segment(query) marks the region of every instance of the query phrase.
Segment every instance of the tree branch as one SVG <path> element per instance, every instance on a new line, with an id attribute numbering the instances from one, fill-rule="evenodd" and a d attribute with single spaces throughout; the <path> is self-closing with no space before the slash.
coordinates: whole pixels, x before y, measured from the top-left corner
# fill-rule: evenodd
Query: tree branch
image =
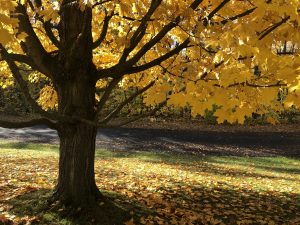
<path id="1" fill-rule="evenodd" d="M 17 66 L 13 60 L 11 59 L 9 54 L 2 44 L 0 44 L 0 52 L 2 56 L 2 57 L 7 63 L 10 69 L 13 76 L 22 90 L 22 94 L 23 93 L 25 98 L 31 106 L 35 112 L 40 114 L 43 115 L 47 114 L 36 102 L 32 97 L 29 90 L 26 82 L 23 78 Z"/>
<path id="2" fill-rule="evenodd" d="M 135 56 L 134 56 L 129 60 L 125 63 L 128 66 L 126 67 L 130 67 L 136 64 L 148 51 L 160 41 L 164 38 L 167 33 L 178 25 L 180 21 L 180 17 L 178 17 L 174 20 L 176 21 L 173 21 L 164 26 L 164 28 L 152 39 L 147 43 L 137 52 Z"/>
<path id="3" fill-rule="evenodd" d="M 257 7 L 254 7 L 250 9 L 245 11 L 244 12 L 237 15 L 231 17 L 227 19 L 222 20 L 221 23 L 221 24 L 225 25 L 227 22 L 236 20 L 237 19 L 241 18 L 245 16 L 249 15 L 257 9 Z"/>
<path id="4" fill-rule="evenodd" d="M 35 17 L 41 22 L 42 22 L 44 29 L 46 33 L 46 34 L 52 43 L 59 49 L 60 49 L 60 43 L 52 31 L 52 26 L 50 21 L 44 21 L 42 17 L 39 16 L 39 14 L 36 14 Z M 32 11 L 36 11 L 35 10 L 42 7 L 42 1 L 38 0 L 40 1 L 32 1 L 28 1 L 30 7 Z M 32 2 L 33 2 L 35 3 L 33 4 Z"/>
<path id="5" fill-rule="evenodd" d="M 48 54 L 42 45 L 39 39 L 34 31 L 27 13 L 26 8 L 26 7 L 20 4 L 16 7 L 16 8 L 15 12 L 19 21 L 19 33 L 25 33 L 28 35 L 25 39 L 25 42 L 22 42 L 21 44 L 25 53 L 30 57 L 40 72 L 51 78 L 57 74 L 58 74 L 57 67 L 58 64 L 54 58 L 52 58 L 50 54 Z"/>
<path id="6" fill-rule="evenodd" d="M 38 125 L 44 124 L 53 129 L 57 129 L 56 123 L 50 120 L 45 118 L 41 118 L 25 119 L 23 117 L 21 118 L 7 119 L 3 119 L 3 117 L 1 117 L 0 120 L 0 125 L 1 127 L 13 129 L 29 127 L 33 126 Z"/>
<path id="7" fill-rule="evenodd" d="M 122 78 L 114 78 L 110 83 L 106 89 L 104 93 L 97 106 L 97 114 L 96 118 L 98 122 L 98 117 L 100 117 L 100 114 L 105 104 L 108 100 L 112 92 L 116 85 L 120 82 Z"/>
<path id="8" fill-rule="evenodd" d="M 93 44 L 93 49 L 94 49 L 100 46 L 100 44 L 104 41 L 107 34 L 107 33 L 109 26 L 109 22 L 111 19 L 113 15 L 106 15 L 104 21 L 103 20 L 103 25 L 101 33 L 99 37 Z"/>
<path id="9" fill-rule="evenodd" d="M 261 40 L 273 31 L 286 22 L 290 19 L 290 16 L 286 16 L 288 17 L 282 18 L 282 20 L 266 29 L 258 35 L 260 36 L 259 39 L 260 40 Z"/>
<path id="10" fill-rule="evenodd" d="M 99 2 L 93 3 L 95 4 L 91 7 L 93 8 L 98 7 L 96 6 L 102 5 L 108 2 L 111 2 L 113 0 L 104 0 Z"/>
<path id="11" fill-rule="evenodd" d="M 259 88 L 263 88 L 280 87 L 286 87 L 287 85 L 288 84 L 284 84 L 280 82 L 280 81 L 274 84 L 267 84 L 263 85 L 251 83 L 248 81 L 245 82 L 233 83 L 227 86 L 227 87 L 231 88 L 230 87 L 240 86 L 238 85 L 245 86 Z M 222 86 L 218 84 L 214 84 L 215 87 L 222 87 Z"/>
<path id="12" fill-rule="evenodd" d="M 34 63 L 31 59 L 31 58 L 25 55 L 20 54 L 16 54 L 10 53 L 9 56 L 12 61 L 15 61 L 26 64 L 32 68 L 32 69 L 36 69 L 36 65 Z M 1 58 L 0 57 L 0 61 L 5 61 L 5 59 Z"/>
<path id="13" fill-rule="evenodd" d="M 50 22 L 51 21 L 42 21 L 44 29 L 45 29 L 46 34 L 53 44 L 54 44 L 59 50 L 61 46 L 59 41 L 55 35 L 54 34 L 52 30 L 52 26 Z"/>
<path id="14" fill-rule="evenodd" d="M 147 24 L 151 17 L 155 11 L 160 5 L 162 1 L 163 0 L 152 0 L 148 11 L 142 19 L 140 24 L 139 26 L 131 38 L 130 43 L 131 44 L 127 47 L 125 47 L 124 51 L 120 59 L 121 64 L 122 63 L 125 62 L 127 58 L 130 53 L 138 44 L 144 36 L 146 32 Z"/>
<path id="15" fill-rule="evenodd" d="M 126 121 L 120 123 L 108 125 L 103 124 L 99 124 L 100 127 L 111 128 L 119 127 L 124 126 L 128 124 L 139 120 L 143 118 L 148 117 L 153 115 L 157 112 L 163 107 L 166 105 L 167 101 L 168 100 L 166 100 L 162 102 L 152 110 L 149 112 L 145 114 L 137 116 Z"/>
<path id="16" fill-rule="evenodd" d="M 282 84 L 280 81 L 274 84 L 270 84 L 262 85 L 250 83 L 247 81 L 246 81 L 245 85 L 251 87 L 258 87 L 263 88 L 278 87 L 285 87 L 288 85 L 286 84 Z"/>
<path id="17" fill-rule="evenodd" d="M 127 61 L 123 63 L 120 63 L 120 62 L 116 65 L 106 69 L 99 70 L 97 73 L 97 79 L 108 77 L 113 77 L 122 76 L 126 74 L 126 71 L 130 70 L 146 53 L 160 41 L 164 38 L 166 34 L 178 25 L 182 19 L 182 17 L 181 16 L 177 16 L 174 20 L 165 25 L 155 37 L 154 37 L 142 47 L 141 48 L 132 58 Z M 190 6 L 191 9 L 196 10 L 199 5 L 204 1 L 202 0 L 195 0 Z M 152 62 L 154 66 L 158 64 Z M 166 57 L 167 60 L 170 57 Z M 159 60 L 163 59 L 162 57 L 161 59 L 157 59 Z M 151 64 L 147 65 L 150 66 Z"/>
<path id="18" fill-rule="evenodd" d="M 108 122 L 118 114 L 125 106 L 131 102 L 137 97 L 145 92 L 152 87 L 155 83 L 155 81 L 153 81 L 148 84 L 148 85 L 143 88 L 139 90 L 127 99 L 124 101 L 116 108 L 107 116 L 101 121 L 100 120 L 100 124 L 106 124 Z"/>
<path id="19" fill-rule="evenodd" d="M 179 45 L 175 48 L 164 55 L 148 63 L 144 64 L 140 66 L 133 67 L 127 71 L 126 70 L 126 74 L 130 74 L 144 71 L 153 67 L 156 66 L 160 65 L 161 63 L 174 56 L 175 55 L 179 54 L 182 50 L 188 47 L 189 42 L 189 38 L 183 42 L 183 43 Z"/>
<path id="20" fill-rule="evenodd" d="M 211 12 L 209 12 L 211 13 L 207 16 L 206 21 L 210 21 L 213 17 L 214 15 L 215 17 L 215 14 L 219 12 L 226 4 L 230 2 L 230 0 L 224 0 Z"/>

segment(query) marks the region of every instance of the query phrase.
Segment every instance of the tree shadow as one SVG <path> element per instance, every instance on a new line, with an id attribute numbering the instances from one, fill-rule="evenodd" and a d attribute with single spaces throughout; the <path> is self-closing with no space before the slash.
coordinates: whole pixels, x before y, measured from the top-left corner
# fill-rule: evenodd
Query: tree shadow
<path id="1" fill-rule="evenodd" d="M 171 224 L 171 220 L 175 224 L 215 224 L 222 222 L 226 224 L 273 224 L 299 224 L 300 220 L 300 195 L 293 193 L 265 192 L 257 192 L 253 190 L 232 186 L 226 183 L 219 182 L 210 186 L 186 183 L 185 180 L 179 181 L 171 178 L 168 185 L 163 185 L 155 192 L 148 192 L 147 194 L 140 192 L 135 192 L 129 197 L 115 192 L 107 191 L 101 191 L 113 204 L 106 205 L 106 204 L 100 206 L 96 220 L 92 215 L 82 211 L 70 214 L 65 207 L 57 208 L 49 206 L 48 200 L 52 193 L 50 189 L 41 189 L 29 192 L 14 198 L 0 202 L 3 205 L 9 205 L 10 209 L 8 211 L 19 218 L 23 218 L 24 225 L 26 221 L 31 220 L 31 224 L 58 225 L 104 225 L 123 224 L 133 216 L 134 224 Z"/>
<path id="2" fill-rule="evenodd" d="M 271 160 L 277 158 L 245 157 L 236 157 L 238 156 L 230 157 L 203 157 L 195 155 L 194 156 L 186 155 L 179 155 L 175 153 L 156 153 L 158 154 L 130 151 L 132 152 L 114 151 L 109 152 L 109 155 L 105 155 L 98 150 L 95 155 L 100 158 L 104 158 L 109 161 L 113 158 L 137 158 L 146 162 L 157 164 L 159 166 L 162 162 L 167 165 L 175 166 L 180 165 L 182 170 L 197 172 L 203 172 L 216 175 L 246 178 L 272 179 L 279 180 L 300 181 L 300 177 L 295 177 L 300 174 L 300 169 L 288 165 L 289 158 L 285 158 L 286 161 L 280 163 Z M 294 177 L 287 177 L 283 174 L 290 174 L 297 175 Z M 231 169 L 227 166 L 235 166 Z M 235 167 L 237 166 L 242 166 L 239 168 Z M 252 167 L 252 171 L 248 169 Z M 271 174 L 276 172 L 276 175 Z"/>
<path id="3" fill-rule="evenodd" d="M 123 224 L 131 218 L 130 211 L 131 210 L 140 208 L 139 206 L 128 201 L 119 201 L 119 203 L 115 203 L 114 199 L 117 197 L 121 199 L 125 198 L 111 192 L 103 192 L 107 200 L 106 202 L 99 202 L 97 207 L 92 209 L 87 208 L 83 209 L 79 208 L 74 210 L 59 204 L 50 204 L 49 200 L 51 197 L 53 192 L 49 189 L 37 189 L 4 201 L 0 201 L 0 204 L 7 206 L 9 213 L 15 215 L 18 219 L 18 224 L 25 224 L 29 221 L 33 224 L 66 225 L 93 225 L 97 224 L 102 225 L 119 224 Z M 10 221 L 14 224 L 15 221 Z M 8 220 L 7 224 L 10 224 Z"/>
<path id="4" fill-rule="evenodd" d="M 280 166 L 277 165 L 281 165 L 276 162 L 276 167 L 275 164 L 271 158 L 261 158 L 257 157 L 253 158 L 245 158 L 242 160 L 237 161 L 238 157 L 234 157 L 235 161 L 227 162 L 229 161 L 223 160 L 221 159 L 223 158 L 215 158 L 211 157 L 208 161 L 217 164 L 221 165 L 225 165 L 231 163 L 235 163 L 233 164 L 248 167 L 255 167 L 255 169 L 259 169 L 271 172 L 280 173 L 287 173 L 291 174 L 300 175 L 300 168 L 289 168 L 287 167 L 291 165 L 286 165 L 286 163 Z M 298 160 L 298 157 L 294 159 Z"/>
<path id="5" fill-rule="evenodd" d="M 173 193 L 169 195 L 169 198 L 173 199 L 176 207 L 175 213 L 176 219 L 195 224 L 218 224 L 214 222 L 220 221 L 224 224 L 272 224 L 271 221 L 275 224 L 299 224 L 300 220 L 300 194 L 270 192 L 270 193 L 257 192 L 243 188 L 239 188 L 223 183 L 218 183 L 218 186 L 206 187 L 198 187 L 180 188 L 181 184 L 177 184 L 177 188 L 174 188 Z M 189 209 L 193 209 L 193 212 L 182 215 L 180 212 L 184 211 L 189 212 Z M 165 187 L 168 191 L 170 193 L 170 189 Z M 169 218 L 170 220 L 172 218 L 171 214 Z"/>

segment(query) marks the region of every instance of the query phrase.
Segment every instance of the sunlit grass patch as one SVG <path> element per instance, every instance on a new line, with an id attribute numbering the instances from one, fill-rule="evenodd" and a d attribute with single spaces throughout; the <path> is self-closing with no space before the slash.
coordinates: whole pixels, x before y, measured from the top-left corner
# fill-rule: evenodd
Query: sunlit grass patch
<path id="1" fill-rule="evenodd" d="M 95 168 L 97 184 L 106 195 L 117 204 L 121 205 L 131 211 L 135 223 L 139 224 L 235 224 L 239 223 L 244 224 L 296 224 L 300 222 L 300 160 L 282 157 L 204 157 L 188 154 L 174 154 L 166 152 L 138 152 L 97 150 Z M 14 201 L 16 197 L 35 190 L 50 189 L 54 187 L 56 181 L 58 157 L 57 146 L 51 145 L 12 143 L 0 143 L 0 189 L 1 207 L 7 216 L 17 215 L 12 219 L 30 217 L 30 211 L 36 210 L 33 203 L 32 208 L 29 203 L 23 214 L 20 213 L 20 199 Z M 50 211 L 37 214 L 47 224 L 68 224 L 68 220 L 60 219 Z M 14 208 L 10 209 L 13 204 Z"/>
<path id="2" fill-rule="evenodd" d="M 56 155 L 58 151 L 58 147 L 57 145 L 49 144 L 39 144 L 22 142 L 14 141 L 6 141 L 0 140 L 0 154 L 3 155 L 17 155 L 21 154 L 25 157 L 29 156 L 36 157 L 40 157 L 43 155 Z"/>

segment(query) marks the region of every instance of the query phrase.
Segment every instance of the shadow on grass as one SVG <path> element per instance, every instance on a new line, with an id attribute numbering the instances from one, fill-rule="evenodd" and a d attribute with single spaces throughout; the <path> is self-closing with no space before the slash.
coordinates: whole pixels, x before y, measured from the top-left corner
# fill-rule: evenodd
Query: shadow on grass
<path id="1" fill-rule="evenodd" d="M 194 210 L 193 215 L 198 215 L 198 219 L 191 221 L 195 224 L 218 224 L 211 222 L 215 220 L 221 221 L 225 224 L 300 224 L 300 194 L 266 193 L 262 193 L 249 190 L 242 188 L 237 189 L 237 188 L 224 183 L 219 183 L 218 185 L 211 188 L 197 187 L 192 187 L 190 190 L 186 189 L 180 189 L 181 184 L 178 184 L 178 189 L 173 190 L 173 194 L 169 196 L 176 201 L 177 218 L 180 218 L 180 212 L 184 211 L 189 212 L 189 208 Z"/>
<path id="2" fill-rule="evenodd" d="M 103 220 L 105 214 L 106 219 L 102 222 L 95 222 L 89 214 L 66 215 L 64 209 L 52 209 L 48 206 L 47 201 L 51 194 L 50 190 L 42 189 L 22 195 L 4 202 L 13 207 L 10 212 L 20 217 L 27 218 L 36 216 L 38 219 L 31 224 L 56 225 L 87 225 L 94 224 L 103 225 L 124 224 L 128 219 L 128 212 L 131 211 L 135 224 L 140 224 L 141 220 L 146 224 L 170 224 L 170 221 L 177 221 L 173 224 L 213 224 L 213 222 L 220 221 L 226 224 L 237 224 L 240 222 L 244 224 L 249 221 L 253 224 L 292 224 L 298 224 L 300 221 L 300 196 L 295 194 L 269 193 L 260 193 L 244 189 L 237 190 L 233 187 L 226 184 L 220 184 L 216 187 L 205 187 L 195 186 L 188 189 L 182 188 L 180 183 L 174 181 L 173 186 L 161 187 L 161 191 L 168 193 L 158 197 L 159 193 L 151 194 L 146 198 L 142 199 L 138 192 L 130 198 L 114 192 L 103 192 L 106 197 L 114 203 L 113 207 L 102 206 L 99 212 Z"/>
<path id="3" fill-rule="evenodd" d="M 275 157 L 210 157 L 209 160 L 210 162 L 215 163 L 221 165 L 226 165 L 230 164 L 235 165 L 246 167 L 255 167 L 255 169 L 278 173 L 287 173 L 291 174 L 300 175 L 300 159 L 298 158 Z"/>
<path id="4" fill-rule="evenodd" d="M 108 186 L 112 190 L 123 190 L 122 193 L 129 193 L 128 196 L 108 191 L 102 191 L 106 197 L 115 203 L 109 206 L 101 205 L 98 216 L 103 218 L 101 223 L 92 222 L 93 218 L 89 215 L 68 215 L 63 208 L 52 208 L 48 206 L 47 201 L 51 194 L 51 190 L 42 189 L 19 196 L 1 203 L 12 206 L 11 213 L 21 217 L 31 217 L 38 216 L 39 220 L 35 224 L 56 225 L 71 225 L 80 224 L 84 225 L 95 224 L 123 224 L 128 218 L 128 212 L 132 212 L 136 224 L 143 220 L 143 224 L 171 224 L 170 220 L 174 224 L 212 224 L 218 220 L 226 224 L 247 224 L 273 224 L 285 224 L 300 224 L 300 195 L 293 193 L 282 193 L 273 191 L 272 187 L 264 191 L 254 191 L 251 185 L 248 189 L 237 182 L 235 186 L 228 183 L 218 181 L 217 176 L 207 176 L 208 182 L 192 182 L 187 179 L 169 176 L 165 176 L 162 180 L 157 180 L 158 184 L 157 189 L 137 188 L 128 188 L 125 184 L 121 186 Z M 133 158 L 159 164 L 163 162 L 172 165 L 180 166 L 179 170 L 193 170 L 217 175 L 246 178 L 251 177 L 257 177 L 275 180 L 280 179 L 288 180 L 294 177 L 285 177 L 283 173 L 298 174 L 299 161 L 282 157 L 274 158 L 242 157 L 204 157 L 189 155 L 162 153 L 113 151 L 97 150 L 97 157 L 112 160 L 119 158 Z M 19 145 L 0 145 L 0 148 L 16 148 L 41 150 L 41 145 L 25 146 L 24 143 Z M 147 185 L 151 186 L 147 179 L 153 179 L 153 177 L 134 174 Z M 117 177 L 122 172 L 116 167 L 109 169 L 111 176 Z M 279 172 L 276 176 L 265 174 L 264 170 Z M 246 171 L 248 167 L 258 168 L 264 171 Z M 241 166 L 231 170 L 223 166 Z M 56 146 L 52 146 L 47 151 L 57 151 Z M 124 181 L 128 183 L 133 180 L 128 176 Z M 298 177 L 292 180 L 297 184 Z M 99 170 L 99 174 L 107 171 Z"/>
<path id="5" fill-rule="evenodd" d="M 223 165 L 230 166 L 252 167 L 256 169 L 261 170 L 278 173 L 288 173 L 297 175 L 300 174 L 300 160 L 297 158 L 275 157 L 249 157 L 227 156 L 203 156 L 187 154 L 182 154 L 167 152 L 154 152 L 132 151 L 117 151 L 99 150 L 99 148 L 96 152 L 96 157 L 108 159 L 117 158 L 128 158 L 137 159 L 154 163 L 166 163 L 172 165 L 179 165 L 190 166 L 194 167 L 195 163 L 199 165 L 204 165 L 207 163 L 213 163 L 219 165 L 220 167 Z"/>
<path id="6" fill-rule="evenodd" d="M 8 205 L 10 209 L 9 212 L 24 220 L 27 225 L 26 219 L 31 218 L 36 218 L 29 224 L 58 225 L 93 225 L 97 224 L 102 225 L 119 224 L 123 224 L 131 218 L 130 211 L 140 211 L 140 213 L 135 216 L 148 215 L 152 212 L 150 210 L 144 209 L 136 202 L 126 200 L 122 195 L 112 192 L 103 191 L 104 196 L 109 200 L 108 202 L 99 204 L 96 209 L 90 210 L 89 209 L 85 210 L 71 211 L 63 206 L 57 207 L 57 205 L 50 205 L 48 201 L 52 194 L 52 190 L 48 189 L 40 189 L 35 191 L 29 192 L 6 201 L 1 201 L 4 205 Z M 118 201 L 114 200 L 118 199 Z"/>
<path id="7" fill-rule="evenodd" d="M 208 157 L 204 157 L 199 155 L 185 154 L 181 154 L 174 152 L 168 152 L 164 151 L 156 152 L 148 151 L 150 152 L 142 151 L 128 151 L 112 150 L 108 150 L 98 149 L 96 152 L 96 157 L 108 159 L 115 158 L 130 158 L 134 159 L 134 158 L 146 161 L 153 162 L 164 162 L 172 164 L 190 164 L 194 162 L 199 162 L 204 160 Z"/>
<path id="8" fill-rule="evenodd" d="M 213 174 L 240 177 L 244 177 L 276 179 L 283 179 L 296 181 L 300 178 L 287 178 L 280 175 L 289 174 L 300 175 L 300 161 L 298 158 L 272 157 L 248 157 L 226 156 L 207 156 L 205 157 L 197 155 L 187 154 L 182 154 L 162 151 L 158 152 L 132 151 L 118 151 L 97 149 L 96 154 L 96 160 L 99 158 L 110 160 L 123 158 L 136 159 L 153 163 L 163 163 L 171 165 L 182 165 L 188 170 L 198 170 L 202 172 L 207 172 Z M 0 149 L 14 149 L 27 151 L 52 152 L 58 152 L 58 146 L 50 144 L 37 144 L 21 142 L 0 142 Z M 240 167 L 233 170 L 228 169 L 227 166 L 238 166 Z M 250 171 L 244 171 L 244 168 L 250 168 L 255 169 Z M 266 172 L 276 173 L 276 175 L 268 174 L 263 174 Z"/>

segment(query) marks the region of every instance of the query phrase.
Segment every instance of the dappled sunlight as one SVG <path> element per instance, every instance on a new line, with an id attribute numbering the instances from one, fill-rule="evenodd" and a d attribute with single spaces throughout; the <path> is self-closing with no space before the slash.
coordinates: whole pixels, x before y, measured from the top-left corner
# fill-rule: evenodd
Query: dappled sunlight
<path id="1" fill-rule="evenodd" d="M 98 186 L 115 204 L 123 206 L 130 211 L 135 223 L 148 224 L 155 222 L 159 224 L 230 224 L 240 223 L 249 224 L 256 222 L 262 224 L 272 223 L 277 224 L 295 224 L 300 222 L 297 214 L 300 209 L 300 175 L 299 171 L 300 163 L 298 159 L 279 157 L 275 158 L 267 157 L 200 157 L 196 155 L 178 155 L 163 153 L 114 151 L 98 150 L 95 165 L 96 180 Z M 17 150 L 20 144 L 0 145 L 0 161 L 1 165 L 0 188 L 1 207 L 4 211 L 4 215 L 15 220 L 21 216 L 13 217 L 15 212 L 11 207 L 10 200 L 16 197 L 36 190 L 53 188 L 56 183 L 58 154 L 55 150 L 56 146 L 46 145 L 28 145 L 28 150 Z"/>

